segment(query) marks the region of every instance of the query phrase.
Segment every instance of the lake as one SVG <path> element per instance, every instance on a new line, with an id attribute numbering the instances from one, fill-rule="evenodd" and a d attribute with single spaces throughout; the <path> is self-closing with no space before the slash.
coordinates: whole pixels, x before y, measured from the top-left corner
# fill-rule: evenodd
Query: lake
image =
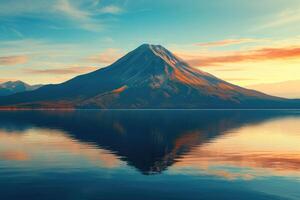
<path id="1" fill-rule="evenodd" d="M 0 199 L 7 200 L 26 199 L 35 200 L 62 199 L 66 200 L 127 199 L 133 200 L 176 199 L 200 199 L 277 200 L 300 200 L 300 110 L 294 110 L 188 110 L 166 110 L 148 111 L 144 110 L 128 111 L 124 110 L 106 111 L 89 110 L 67 111 L 0 111 Z"/>

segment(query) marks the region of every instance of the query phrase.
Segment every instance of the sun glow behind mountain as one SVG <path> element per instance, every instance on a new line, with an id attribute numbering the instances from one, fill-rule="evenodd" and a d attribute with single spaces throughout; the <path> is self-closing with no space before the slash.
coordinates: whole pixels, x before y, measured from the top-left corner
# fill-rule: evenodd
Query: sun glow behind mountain
<path id="1" fill-rule="evenodd" d="M 175 55 L 161 45 L 143 44 L 127 54 L 109 66 L 92 72 L 81 75 L 60 84 L 56 84 L 46 85 L 33 91 L 23 92 L 12 95 L 5 96 L 0 99 L 0 108 L 5 109 L 38 109 L 42 108 L 53 109 L 75 109 L 79 108 L 88 109 L 259 109 L 263 108 L 274 109 L 294 109 L 300 107 L 300 100 L 275 97 L 253 90 L 251 90 L 232 84 L 203 71 L 192 67 L 186 62 Z"/>
<path id="2" fill-rule="evenodd" d="M 196 2 L 192 0 L 182 1 L 178 0 L 170 1 L 136 1 L 58 0 L 50 1 L 28 0 L 22 2 L 17 0 L 0 0 L 0 17 L 2 28 L 0 35 L 0 82 L 12 80 L 20 80 L 33 85 L 38 84 L 61 83 L 78 75 L 93 71 L 111 64 L 127 52 L 143 43 L 154 43 L 163 45 L 195 67 L 213 74 L 229 82 L 259 90 L 264 85 L 263 91 L 270 92 L 270 94 L 293 98 L 300 97 L 298 91 L 291 93 L 298 84 L 300 71 L 299 65 L 300 61 L 299 14 L 300 5 L 298 0 L 290 0 L 279 2 L 272 2 L 268 0 L 237 3 L 231 0 L 227 0 L 220 4 L 202 0 Z M 274 83 L 279 90 L 273 91 Z"/>

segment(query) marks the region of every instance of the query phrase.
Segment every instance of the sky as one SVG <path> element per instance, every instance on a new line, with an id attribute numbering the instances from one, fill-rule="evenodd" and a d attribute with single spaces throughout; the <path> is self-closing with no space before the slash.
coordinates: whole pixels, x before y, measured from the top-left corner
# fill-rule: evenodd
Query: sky
<path id="1" fill-rule="evenodd" d="M 144 43 L 160 44 L 188 62 L 192 66 L 212 74 L 229 82 L 248 88 L 260 90 L 270 94 L 291 98 L 300 98 L 300 52 L 300 0 L 221 0 L 138 0 L 0 0 L 0 82 L 12 80 L 21 80 L 31 84 L 37 84 L 60 83 L 81 74 L 89 72 L 109 65 L 122 56 Z"/>

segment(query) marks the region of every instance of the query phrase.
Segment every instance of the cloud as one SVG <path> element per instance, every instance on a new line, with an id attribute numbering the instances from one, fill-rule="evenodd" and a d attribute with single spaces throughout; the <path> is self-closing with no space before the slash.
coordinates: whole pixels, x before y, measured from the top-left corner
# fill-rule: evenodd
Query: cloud
<path id="1" fill-rule="evenodd" d="M 300 98 L 300 89 L 299 84 L 300 86 L 300 80 L 289 80 L 289 81 L 270 83 L 258 84 L 246 86 L 248 88 L 254 89 L 259 91 L 276 96 L 290 98 Z"/>
<path id="2" fill-rule="evenodd" d="M 235 68 L 229 67 L 231 68 L 225 67 L 227 68 L 219 68 L 215 69 L 215 71 L 224 72 L 230 72 L 241 71 L 244 69 L 239 67 L 233 67 Z"/>
<path id="3" fill-rule="evenodd" d="M 119 7 L 114 5 L 109 5 L 111 6 L 107 6 L 100 9 L 100 12 L 104 14 L 119 14 L 123 12 L 123 9 Z"/>
<path id="4" fill-rule="evenodd" d="M 205 43 L 199 43 L 195 44 L 196 46 L 205 47 L 211 47 L 226 46 L 239 44 L 246 43 L 250 43 L 263 41 L 265 41 L 261 39 L 245 38 L 242 38 L 238 39 L 229 39 L 218 41 L 209 42 Z"/>
<path id="5" fill-rule="evenodd" d="M 27 69 L 23 70 L 27 73 L 36 74 L 80 74 L 89 72 L 99 69 L 96 67 L 65 67 L 67 68 L 50 69 Z"/>
<path id="6" fill-rule="evenodd" d="M 73 18 L 80 20 L 90 20 L 90 14 L 87 12 L 80 9 L 76 7 L 72 4 L 71 4 L 69 0 L 59 0 L 55 6 L 54 5 L 55 10 L 61 12 L 70 17 Z"/>
<path id="7" fill-rule="evenodd" d="M 122 56 L 119 49 L 116 49 L 110 48 L 106 50 L 97 55 L 95 55 L 91 56 L 86 59 L 85 60 L 91 63 L 103 63 L 108 64 L 112 63 Z"/>
<path id="8" fill-rule="evenodd" d="M 0 78 L 0 84 L 5 82 L 12 81 L 16 81 L 16 79 L 12 79 Z"/>
<path id="9" fill-rule="evenodd" d="M 3 35 L 7 35 L 18 38 L 24 38 L 24 36 L 19 30 L 14 27 L 15 26 L 10 24 L 8 25 L 5 26 L 5 25 L 0 26 L 0 31 L 1 31 Z"/>
<path id="10" fill-rule="evenodd" d="M 0 15 L 3 16 L 18 16 L 25 15 L 31 13 L 35 13 L 40 12 L 42 8 L 44 8 L 48 6 L 50 6 L 50 4 L 46 1 L 40 0 L 42 1 L 30 0 L 24 0 L 20 1 L 16 0 L 2 0 L 0 6 Z"/>
<path id="11" fill-rule="evenodd" d="M 0 65 L 12 65 L 23 64 L 27 62 L 28 61 L 28 57 L 24 55 L 19 55 L 15 56 L 8 56 L 0 57 Z"/>
<path id="12" fill-rule="evenodd" d="M 70 0 L 55 0 L 51 1 L 41 0 L 2 0 L 0 6 L 0 15 L 2 20 L 6 19 L 5 16 L 9 19 L 17 17 L 30 16 L 30 18 L 45 20 L 48 27 L 50 22 L 51 23 L 50 27 L 62 28 L 78 28 L 90 31 L 102 31 L 104 27 L 104 18 L 100 15 L 107 14 L 118 14 L 122 13 L 123 9 L 116 5 L 112 5 L 104 6 L 101 1 L 93 0 L 78 0 L 74 1 Z"/>
<path id="13" fill-rule="evenodd" d="M 263 24 L 262 25 L 255 28 L 253 29 L 256 30 L 260 30 L 270 28 L 275 28 L 280 27 L 291 24 L 292 23 L 296 23 L 300 22 L 300 8 L 295 8 L 291 9 L 288 9 L 276 14 L 275 15 L 271 17 L 270 21 Z"/>
<path id="14" fill-rule="evenodd" d="M 26 152 L 20 151 L 6 151 L 4 152 L 0 152 L 0 160 L 17 161 L 24 161 L 29 160 L 29 156 Z"/>
<path id="15" fill-rule="evenodd" d="M 250 61 L 254 62 L 259 61 L 265 61 L 277 59 L 283 59 L 300 58 L 300 47 L 298 46 L 290 46 L 290 47 L 266 48 L 260 48 L 252 50 L 247 50 L 236 52 L 226 53 L 225 55 L 215 56 L 202 56 L 191 58 L 192 56 L 191 55 L 189 60 L 188 58 L 188 63 L 189 63 L 194 66 L 212 66 L 225 64 L 230 63 L 237 63 L 246 61 Z"/>
<path id="16" fill-rule="evenodd" d="M 257 79 L 249 78 L 226 78 L 226 81 L 244 81 L 255 80 Z"/>
<path id="17" fill-rule="evenodd" d="M 103 25 L 101 21 L 98 19 L 96 19 L 96 16 L 92 9 L 83 9 L 80 5 L 76 5 L 72 3 L 68 0 L 58 0 L 57 4 L 54 7 L 54 11 L 59 14 L 62 14 L 72 20 L 76 22 L 75 24 L 77 24 L 80 28 L 91 31 L 99 31 L 103 29 Z"/>

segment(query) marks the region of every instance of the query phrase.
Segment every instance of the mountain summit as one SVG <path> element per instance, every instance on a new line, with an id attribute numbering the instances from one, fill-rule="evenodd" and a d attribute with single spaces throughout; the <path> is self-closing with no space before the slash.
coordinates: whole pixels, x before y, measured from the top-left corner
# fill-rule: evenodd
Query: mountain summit
<path id="1" fill-rule="evenodd" d="M 0 107 L 25 108 L 92 108 L 135 109 L 139 108 L 144 109 L 173 108 L 289 108 L 300 107 L 299 101 L 280 98 L 267 95 L 253 90 L 249 90 L 229 83 L 218 78 L 210 74 L 194 68 L 190 66 L 185 62 L 160 45 L 143 44 L 109 66 L 87 74 L 81 75 L 63 83 L 55 85 L 47 85 L 34 91 L 17 94 L 1 98 L 0 103 Z"/>

